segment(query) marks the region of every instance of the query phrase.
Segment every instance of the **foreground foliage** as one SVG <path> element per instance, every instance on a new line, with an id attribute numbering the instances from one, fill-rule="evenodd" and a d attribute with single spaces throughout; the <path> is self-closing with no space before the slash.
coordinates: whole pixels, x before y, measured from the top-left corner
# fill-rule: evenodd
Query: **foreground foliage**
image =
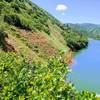
<path id="1" fill-rule="evenodd" d="M 69 69 L 65 63 L 64 62 L 62 58 L 59 59 L 55 58 L 49 60 L 47 65 L 43 65 L 39 63 L 29 62 L 22 57 L 19 56 L 14 53 L 6 53 L 0 52 L 0 100 L 95 100 L 95 94 L 93 93 L 89 93 L 88 91 L 81 93 L 80 93 L 76 90 L 72 84 L 67 81 L 65 76 L 69 73 Z"/>

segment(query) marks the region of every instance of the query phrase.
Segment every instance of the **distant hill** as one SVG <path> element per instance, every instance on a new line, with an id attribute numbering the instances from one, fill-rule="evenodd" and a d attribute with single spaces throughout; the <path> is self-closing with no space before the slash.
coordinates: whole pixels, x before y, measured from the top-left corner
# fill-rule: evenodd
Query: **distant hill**
<path id="1" fill-rule="evenodd" d="M 85 23 L 81 24 L 77 24 L 67 23 L 69 24 L 64 24 L 66 25 L 64 26 L 69 25 L 69 27 L 71 27 L 74 31 L 84 34 L 88 35 L 90 37 L 98 39 L 100 38 L 100 25 L 98 24 Z"/>
<path id="2" fill-rule="evenodd" d="M 90 29 L 91 27 L 91 29 L 96 28 L 100 28 L 100 25 L 98 24 L 86 23 L 81 24 L 79 23 L 74 24 L 70 23 L 66 23 L 70 26 L 78 26 L 84 28 Z M 66 25 L 66 24 L 65 23 L 65 25 Z"/>

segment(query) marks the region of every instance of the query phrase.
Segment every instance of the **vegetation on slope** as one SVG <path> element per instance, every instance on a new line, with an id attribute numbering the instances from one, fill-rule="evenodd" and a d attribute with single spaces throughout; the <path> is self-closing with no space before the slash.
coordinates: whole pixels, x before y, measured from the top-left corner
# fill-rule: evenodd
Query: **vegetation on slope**
<path id="1" fill-rule="evenodd" d="M 37 100 L 59 100 L 57 99 L 64 100 L 95 100 L 96 98 L 94 93 L 90 93 L 87 91 L 85 91 L 81 93 L 78 92 L 73 85 L 66 80 L 66 74 L 70 73 L 69 72 L 69 69 L 67 65 L 65 64 L 63 59 L 60 56 L 49 60 L 48 61 L 47 65 L 43 65 L 39 63 L 35 63 L 33 62 L 31 63 L 27 62 L 27 60 L 22 57 L 17 55 L 14 53 L 8 53 L 0 52 L 0 100 L 34 100 L 32 99 Z M 61 59 L 58 59 L 59 58 Z"/>
<path id="2" fill-rule="evenodd" d="M 5 35 L 4 31 L 0 30 L 0 46 L 3 48 L 4 45 L 3 44 L 5 40 L 6 35 Z"/>
<path id="3" fill-rule="evenodd" d="M 8 38 L 5 37 L 6 42 L 9 42 L 9 46 L 10 45 L 14 48 L 16 52 L 21 54 L 25 56 L 26 56 L 27 53 L 25 54 L 22 49 L 27 49 L 27 47 L 29 48 L 28 52 L 29 55 L 31 50 L 35 55 L 35 58 L 37 55 L 38 59 L 42 58 L 45 59 L 49 56 L 51 56 L 57 54 L 59 50 L 64 49 L 66 49 L 66 43 L 63 36 L 60 33 L 63 31 L 60 26 L 62 24 L 52 16 L 45 11 L 41 8 L 40 8 L 36 5 L 31 2 L 32 1 L 26 0 L 3 0 L 1 1 L 0 2 L 0 22 L 1 20 L 0 26 L 0 30 L 4 30 L 2 31 L 7 34 Z M 5 48 L 8 49 L 5 51 L 10 51 L 9 48 Z M 20 41 L 21 42 L 18 44 L 16 41 Z M 22 44 L 25 46 L 23 47 L 22 48 Z M 13 37 L 14 39 L 10 38 Z M 19 49 L 19 45 L 20 44 L 20 47 Z M 25 47 L 26 45 L 26 48 L 23 48 Z M 0 44 L 2 45 L 1 42 Z M 15 43 L 17 44 L 14 44 Z"/>
<path id="4" fill-rule="evenodd" d="M 91 30 L 90 31 L 89 37 L 90 35 L 90 37 L 95 39 L 100 40 L 100 28 L 95 28 Z"/>
<path id="5" fill-rule="evenodd" d="M 84 34 L 91 38 L 98 39 L 100 39 L 100 25 L 93 24 L 87 23 L 83 23 L 85 24 L 68 24 L 74 31 L 80 33 L 80 34 Z M 66 27 L 66 24 L 65 25 Z"/>
<path id="6" fill-rule="evenodd" d="M 81 34 L 78 32 L 77 32 L 74 30 L 68 25 L 64 26 L 65 28 L 64 29 L 67 33 L 68 34 L 62 33 L 62 35 L 64 35 L 66 42 L 68 47 L 70 47 L 72 51 L 77 51 L 83 49 L 81 48 L 86 48 L 88 44 L 88 39 L 86 35 L 82 34 Z"/>
<path id="7" fill-rule="evenodd" d="M 46 14 L 45 13 L 41 13 L 44 11 L 38 8 L 37 7 L 36 5 L 32 5 L 32 3 L 31 2 L 27 0 L 27 3 L 25 0 L 19 1 L 21 0 L 11 0 L 11 1 L 9 0 L 9 2 L 5 0 L 1 2 L 1 6 L 2 4 L 0 11 L 1 15 L 4 19 L 3 18 L 4 22 L 6 22 L 11 25 L 13 25 L 20 28 L 28 30 L 34 30 L 34 31 L 38 29 L 41 31 L 45 31 L 48 34 L 50 34 L 49 28 L 47 24 L 48 18 Z"/>
<path id="8" fill-rule="evenodd" d="M 24 43 L 37 54 L 37 52 L 40 52 L 40 57 L 42 53 L 43 56 L 44 54 L 44 58 L 48 56 L 49 52 L 52 51 L 51 55 L 57 54 L 59 50 L 61 50 L 62 48 L 66 49 L 66 43 L 68 47 L 72 48 L 72 50 L 80 50 L 80 49 L 85 47 L 87 45 L 84 45 L 87 40 L 85 39 L 84 41 L 83 36 L 80 36 L 80 34 L 76 33 L 72 30 L 70 28 L 70 32 L 69 33 L 69 29 L 66 27 L 47 12 L 40 8 L 36 5 L 31 2 L 32 1 L 26 0 L 3 0 L 1 1 L 0 2 L 0 14 L 1 23 L 0 27 L 2 26 L 7 33 L 12 35 L 19 39 Z M 30 41 L 29 38 L 26 37 L 26 35 L 34 38 L 34 33 L 40 33 L 38 32 L 43 33 L 38 35 L 39 39 L 36 40 L 36 43 L 34 40 Z M 48 39 L 45 41 L 46 47 L 41 45 L 42 41 L 40 41 L 40 39 L 42 37 Z M 52 50 L 48 50 L 51 48 L 53 48 Z M 38 44 L 37 40 L 38 41 L 40 42 Z M 32 36 L 30 35 L 31 33 L 32 35 Z M 71 47 L 70 45 L 71 42 Z M 47 42 L 48 40 L 48 44 Z M 46 48 L 47 46 L 47 50 Z M 25 33 L 27 34 L 24 34 Z M 47 34 L 44 34 L 45 33 Z M 63 33 L 65 34 L 62 34 Z M 42 48 L 43 47 L 45 48 Z M 36 50 L 37 49 L 39 50 Z M 55 51 L 57 52 L 54 52 Z"/>

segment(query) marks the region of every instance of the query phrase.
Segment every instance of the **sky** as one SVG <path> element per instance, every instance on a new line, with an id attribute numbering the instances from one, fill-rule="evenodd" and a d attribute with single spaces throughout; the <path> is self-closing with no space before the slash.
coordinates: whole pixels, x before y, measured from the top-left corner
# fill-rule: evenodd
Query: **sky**
<path id="1" fill-rule="evenodd" d="M 32 0 L 32 2 L 36 4 L 50 13 L 59 20 L 63 23 L 89 23 L 100 24 L 100 0 Z"/>

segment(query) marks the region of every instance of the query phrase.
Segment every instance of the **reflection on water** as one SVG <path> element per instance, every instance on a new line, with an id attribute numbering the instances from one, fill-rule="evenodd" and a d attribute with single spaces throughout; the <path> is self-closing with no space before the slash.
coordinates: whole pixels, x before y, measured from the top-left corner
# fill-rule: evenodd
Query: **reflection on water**
<path id="1" fill-rule="evenodd" d="M 88 90 L 93 91 L 97 93 L 100 93 L 100 41 L 96 40 L 90 40 L 88 48 L 84 50 L 75 56 L 74 60 L 74 64 L 71 65 L 72 72 L 68 75 L 70 81 L 74 83 L 78 90 L 79 89 L 80 91 L 84 90 Z"/>

